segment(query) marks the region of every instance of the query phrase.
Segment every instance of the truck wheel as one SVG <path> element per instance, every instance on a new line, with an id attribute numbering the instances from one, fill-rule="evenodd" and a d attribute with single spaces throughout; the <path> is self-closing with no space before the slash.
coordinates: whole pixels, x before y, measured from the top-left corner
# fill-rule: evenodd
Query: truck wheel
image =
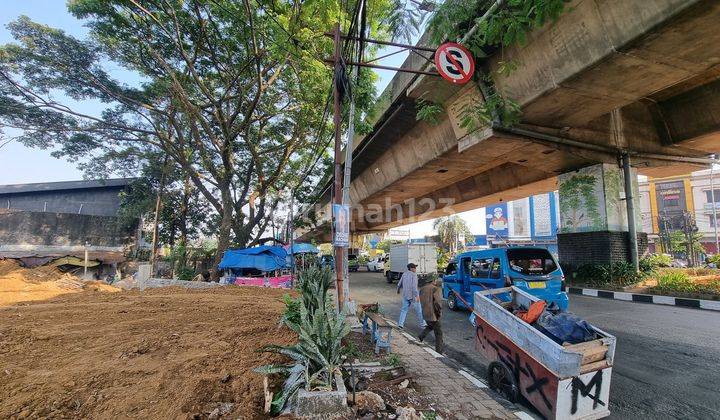
<path id="1" fill-rule="evenodd" d="M 519 396 L 519 390 L 515 379 L 510 369 L 503 362 L 495 361 L 489 364 L 487 371 L 488 381 L 490 388 L 502 394 L 512 403 L 517 403 Z"/>
<path id="2" fill-rule="evenodd" d="M 387 283 L 392 284 L 393 282 L 392 276 L 391 272 L 388 271 L 386 274 L 386 277 Z"/>
<path id="3" fill-rule="evenodd" d="M 448 296 L 447 301 L 448 308 L 451 310 L 456 311 L 459 309 L 457 305 L 457 299 L 454 293 L 450 293 Z"/>

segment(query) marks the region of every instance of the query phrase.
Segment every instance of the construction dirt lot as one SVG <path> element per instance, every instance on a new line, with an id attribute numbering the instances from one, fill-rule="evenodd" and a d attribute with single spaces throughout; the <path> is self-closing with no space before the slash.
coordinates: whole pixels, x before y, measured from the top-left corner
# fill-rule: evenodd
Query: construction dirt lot
<path id="1" fill-rule="evenodd" d="M 220 414 L 233 418 L 261 418 L 263 402 L 262 376 L 251 372 L 254 367 L 278 361 L 278 356 L 256 352 L 259 347 L 268 344 L 288 344 L 294 341 L 294 333 L 277 325 L 284 307 L 281 290 L 235 286 L 196 290 L 166 288 L 141 291 L 121 291 L 105 285 L 74 286 L 72 279 L 52 280 L 53 270 L 34 280 L 31 271 L 0 261 L 0 418 L 206 418 Z"/>

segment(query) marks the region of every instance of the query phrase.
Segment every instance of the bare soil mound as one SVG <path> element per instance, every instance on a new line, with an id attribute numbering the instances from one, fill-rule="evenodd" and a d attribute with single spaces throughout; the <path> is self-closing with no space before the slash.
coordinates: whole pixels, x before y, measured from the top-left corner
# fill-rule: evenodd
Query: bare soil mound
<path id="1" fill-rule="evenodd" d="M 212 414 L 237 418 L 262 418 L 263 393 L 261 376 L 251 372 L 253 367 L 279 361 L 278 356 L 254 351 L 265 344 L 290 344 L 296 339 L 294 333 L 277 325 L 283 307 L 281 290 L 234 286 L 201 290 L 167 288 L 119 293 L 81 293 L 64 295 L 51 300 L 0 308 L 0 418 L 128 418 L 206 418 Z"/>
<path id="2" fill-rule="evenodd" d="M 119 289 L 101 282 L 94 281 L 90 282 L 84 282 L 79 278 L 70 274 L 62 272 L 55 267 L 43 266 L 30 269 L 21 267 L 17 261 L 10 259 L 0 259 L 0 307 L 20 302 L 50 299 L 63 294 L 79 292 L 84 290 L 89 291 L 118 292 Z"/>

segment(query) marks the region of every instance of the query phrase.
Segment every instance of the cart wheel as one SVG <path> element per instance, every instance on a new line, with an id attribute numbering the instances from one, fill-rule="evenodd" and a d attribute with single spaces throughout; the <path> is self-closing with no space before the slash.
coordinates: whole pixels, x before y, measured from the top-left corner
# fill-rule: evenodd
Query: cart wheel
<path id="1" fill-rule="evenodd" d="M 519 390 L 514 377 L 510 369 L 503 363 L 498 361 L 494 361 L 489 364 L 487 372 L 489 384 L 490 388 L 504 395 L 510 402 L 515 403 L 517 402 L 519 395 Z"/>
<path id="2" fill-rule="evenodd" d="M 457 303 L 457 299 L 454 293 L 449 293 L 447 300 L 447 304 L 449 309 L 455 311 L 459 310 L 458 309 Z"/>

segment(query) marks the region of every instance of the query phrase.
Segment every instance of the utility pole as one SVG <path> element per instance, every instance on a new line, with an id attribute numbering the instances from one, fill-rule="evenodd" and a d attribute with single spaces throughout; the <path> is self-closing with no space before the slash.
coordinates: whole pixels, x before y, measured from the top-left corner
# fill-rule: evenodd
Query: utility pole
<path id="1" fill-rule="evenodd" d="M 352 157 L 354 144 L 355 130 L 354 124 L 355 112 L 355 107 L 354 96 L 351 91 L 349 98 L 350 105 L 348 117 L 348 128 L 346 146 L 345 145 L 344 175 L 342 193 L 342 204 L 350 207 L 350 189 L 352 165 Z M 348 303 L 350 298 L 349 283 L 349 264 L 347 258 L 343 258 L 342 265 L 342 273 L 345 284 L 343 291 L 343 299 L 344 303 Z M 357 27 L 362 28 L 361 22 L 363 18 L 364 10 L 363 0 L 360 0 Z M 353 66 L 349 84 L 352 86 L 353 81 L 357 80 L 358 74 L 358 66 Z M 364 35 L 361 32 L 359 42 L 362 44 Z M 357 61 L 362 61 L 364 57 L 360 56 Z M 362 45 L 359 50 L 362 51 Z"/>
<path id="2" fill-rule="evenodd" d="M 164 157 L 159 188 L 157 194 L 155 208 L 155 213 L 153 229 L 152 249 L 151 256 L 151 276 L 155 276 L 156 274 L 157 247 L 159 239 L 159 222 L 160 212 L 162 208 L 162 196 L 166 181 L 166 176 L 168 161 L 168 156 Z"/>
<path id="3" fill-rule="evenodd" d="M 713 216 L 713 221 L 715 241 L 716 248 L 715 251 L 716 254 L 720 253 L 720 243 L 718 233 L 717 213 L 714 183 L 714 162 L 711 165 L 710 179 L 711 183 L 711 192 Z M 712 157 L 714 159 L 717 157 L 713 154 Z"/>
<path id="4" fill-rule="evenodd" d="M 335 131 L 334 154 L 335 165 L 334 166 L 334 173 L 333 204 L 342 204 L 342 181 L 341 162 L 342 156 L 341 125 L 342 121 L 341 102 L 338 77 L 341 58 L 340 22 L 335 24 L 334 39 L 334 71 L 333 84 L 334 106 L 334 127 Z M 337 307 L 338 311 L 342 312 L 344 304 L 344 300 L 343 269 L 345 254 L 343 247 L 334 245 L 334 258 L 336 278 Z"/>
<path id="5" fill-rule="evenodd" d="M 297 272 L 295 265 L 295 258 L 293 253 L 294 243 L 294 216 L 293 212 L 294 208 L 294 201 L 295 195 L 294 190 L 291 190 L 290 203 L 289 215 L 288 222 L 288 238 L 285 239 L 290 243 L 291 265 L 291 270 L 293 285 L 296 281 L 295 277 Z"/>
<path id="6" fill-rule="evenodd" d="M 622 160 L 626 204 L 630 252 L 631 262 L 636 272 L 639 271 L 639 263 L 635 213 L 632 186 L 632 177 L 630 165 L 630 159 L 627 153 L 622 153 Z"/>

